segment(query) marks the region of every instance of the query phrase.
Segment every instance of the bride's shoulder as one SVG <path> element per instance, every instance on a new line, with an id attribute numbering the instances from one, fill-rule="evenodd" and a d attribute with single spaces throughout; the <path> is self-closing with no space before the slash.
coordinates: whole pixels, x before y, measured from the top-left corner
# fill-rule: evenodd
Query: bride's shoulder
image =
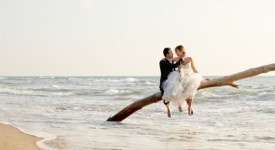
<path id="1" fill-rule="evenodd" d="M 184 60 L 185 63 L 188 63 L 192 61 L 192 57 L 185 57 Z"/>
<path id="2" fill-rule="evenodd" d="M 194 59 L 190 56 L 187 57 L 185 57 L 185 59 L 190 60 Z"/>

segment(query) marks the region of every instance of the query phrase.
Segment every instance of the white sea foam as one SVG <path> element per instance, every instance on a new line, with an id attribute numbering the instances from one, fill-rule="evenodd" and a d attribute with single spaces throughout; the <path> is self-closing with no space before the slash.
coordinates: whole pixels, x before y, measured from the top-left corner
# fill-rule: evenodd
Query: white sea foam
<path id="1" fill-rule="evenodd" d="M 122 79 L 96 79 L 93 81 L 100 82 L 119 82 L 124 83 L 124 82 L 128 83 L 139 82 L 139 80 L 135 78 L 129 77 L 128 78 Z"/>
<path id="2" fill-rule="evenodd" d="M 128 90 L 121 90 L 113 89 L 109 89 L 111 90 L 107 90 L 105 93 L 105 94 L 110 95 L 123 94 L 127 94 L 132 92 Z"/>
<path id="3" fill-rule="evenodd" d="M 39 137 L 43 139 L 37 142 L 36 141 L 36 145 L 41 149 L 46 150 L 58 150 L 54 148 L 52 148 L 50 147 L 45 144 L 46 142 L 56 139 L 57 136 L 53 134 L 48 133 L 40 131 L 32 130 L 34 129 L 29 129 L 29 130 L 18 127 L 17 128 L 24 133 L 36 136 L 37 137 Z"/>
<path id="4" fill-rule="evenodd" d="M 71 92 L 53 92 L 55 93 L 51 93 L 51 95 L 60 96 L 72 96 L 77 95 L 75 93 Z"/>
<path id="5" fill-rule="evenodd" d="M 59 87 L 58 85 L 52 85 L 52 87 L 56 88 L 60 88 Z"/>
<path id="6" fill-rule="evenodd" d="M 22 95 L 20 94 L 25 95 L 32 95 L 33 91 L 26 90 L 22 90 L 7 88 L 3 87 L 1 88 L 0 89 L 0 93 L 12 94 L 17 95 Z"/>
<path id="7" fill-rule="evenodd" d="M 156 84 L 146 81 L 148 82 L 145 82 L 146 85 L 154 85 Z"/>
<path id="8" fill-rule="evenodd" d="M 129 77 L 129 78 L 124 79 L 123 81 L 128 82 L 138 82 L 139 80 L 138 79 Z"/>
<path id="9" fill-rule="evenodd" d="M 4 77 L 0 77 L 0 81 L 1 80 L 7 79 Z"/>
<path id="10" fill-rule="evenodd" d="M 203 97 L 215 97 L 220 98 L 218 97 L 223 97 L 226 95 L 219 95 L 206 91 L 202 91 L 204 92 L 198 92 L 198 96 Z"/>
<path id="11" fill-rule="evenodd" d="M 75 93 L 71 92 L 48 92 L 38 91 L 34 91 L 30 89 L 14 89 L 5 87 L 1 87 L 0 89 L 0 93 L 15 95 L 24 95 L 29 96 L 27 95 L 32 96 L 72 96 L 76 95 Z"/>

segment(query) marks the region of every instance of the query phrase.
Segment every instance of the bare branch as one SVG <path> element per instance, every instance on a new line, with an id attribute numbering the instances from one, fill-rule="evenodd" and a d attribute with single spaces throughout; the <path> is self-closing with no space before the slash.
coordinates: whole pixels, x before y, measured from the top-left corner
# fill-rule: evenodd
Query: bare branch
<path id="1" fill-rule="evenodd" d="M 254 76 L 271 71 L 275 71 L 275 63 L 274 63 L 272 64 L 271 64 L 255 68 L 248 69 L 248 70 L 237 73 L 229 76 L 225 76 L 220 78 L 208 80 L 203 81 L 198 89 L 203 89 L 213 87 L 227 86 L 231 86 L 235 88 L 239 88 L 239 85 L 235 84 L 234 81 L 240 80 L 246 78 Z M 135 112 L 150 104 L 155 103 L 161 100 L 161 93 L 159 92 L 154 94 L 143 99 L 137 101 L 129 105 L 123 109 L 113 116 L 109 117 L 107 121 L 121 121 L 123 120 Z"/>

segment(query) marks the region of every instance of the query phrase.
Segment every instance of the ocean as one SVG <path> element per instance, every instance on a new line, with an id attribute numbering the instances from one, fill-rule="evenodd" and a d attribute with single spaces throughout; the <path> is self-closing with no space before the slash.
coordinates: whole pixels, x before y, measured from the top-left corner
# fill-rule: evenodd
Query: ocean
<path id="1" fill-rule="evenodd" d="M 228 87 L 221 87 L 205 89 L 198 92 L 194 100 L 194 116 L 188 116 L 186 106 L 183 113 L 178 112 L 177 107 L 172 105 L 172 118 L 168 118 L 166 114 L 166 109 L 162 102 L 155 103 L 144 108 L 126 119 L 122 122 L 107 122 L 108 117 L 116 113 L 129 104 L 139 99 L 146 97 L 159 91 L 159 77 L 54 77 L 49 76 L 35 77 L 10 77 L 2 76 L 0 79 L 0 122 L 12 125 L 29 134 L 44 138 L 36 144 L 42 149 L 49 150 L 110 150 L 159 150 L 192 149 L 247 149 L 260 150 L 275 149 L 275 76 L 266 77 L 266 76 L 253 77 L 236 82 L 241 85 L 239 89 Z M 211 79 L 215 77 L 207 77 Z"/>

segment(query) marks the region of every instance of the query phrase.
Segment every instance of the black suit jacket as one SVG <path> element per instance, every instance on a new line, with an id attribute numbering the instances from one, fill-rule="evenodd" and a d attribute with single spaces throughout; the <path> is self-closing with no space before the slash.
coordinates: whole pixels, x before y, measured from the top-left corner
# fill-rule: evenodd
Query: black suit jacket
<path id="1" fill-rule="evenodd" d="M 160 82 L 160 86 L 159 86 L 162 90 L 162 83 L 166 80 L 167 80 L 169 74 L 177 68 L 183 60 L 181 58 L 178 62 L 174 64 L 175 63 L 171 63 L 168 61 L 170 60 L 164 59 L 162 60 L 161 60 L 159 64 L 161 73 Z"/>

